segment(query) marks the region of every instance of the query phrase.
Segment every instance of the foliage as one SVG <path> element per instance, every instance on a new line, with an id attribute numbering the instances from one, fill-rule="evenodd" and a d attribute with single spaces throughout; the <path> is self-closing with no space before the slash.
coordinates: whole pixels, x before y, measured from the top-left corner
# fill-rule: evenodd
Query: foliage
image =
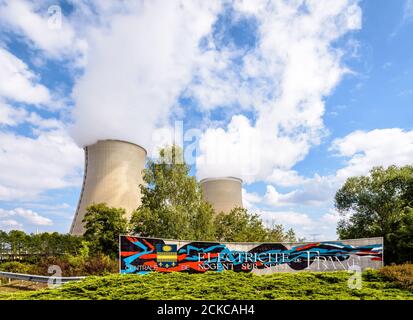
<path id="1" fill-rule="evenodd" d="M 87 258 L 80 256 L 76 256 L 68 255 L 57 257 L 52 256 L 43 258 L 34 268 L 34 274 L 49 275 L 48 270 L 49 266 L 56 265 L 60 267 L 62 272 L 62 276 L 74 276 L 97 275 L 105 275 L 118 272 L 118 262 L 108 256 L 98 254 Z"/>
<path id="2" fill-rule="evenodd" d="M 280 273 L 259 276 L 249 273 L 237 273 L 230 271 L 223 272 L 210 272 L 203 274 L 173 273 L 164 274 L 160 273 L 153 273 L 145 275 L 113 275 L 102 277 L 90 277 L 81 282 L 64 284 L 60 289 L 48 289 L 31 292 L 8 294 L 1 294 L 0 299 L 116 299 L 129 300 L 146 299 L 159 300 L 182 299 L 217 300 L 276 299 L 293 300 L 336 299 L 370 299 L 374 300 L 387 299 L 413 299 L 413 292 L 399 288 L 395 283 L 383 279 L 377 275 L 377 271 L 370 271 L 363 275 L 362 289 L 351 289 L 348 285 L 348 280 L 351 274 L 347 272 L 314 272 Z"/>
<path id="3" fill-rule="evenodd" d="M 131 222 L 136 233 L 142 236 L 180 239 L 203 240 L 213 240 L 214 234 L 213 219 L 213 210 L 211 206 L 203 200 L 200 186 L 194 177 L 189 176 L 190 167 L 183 161 L 182 150 L 176 145 L 160 150 L 160 155 L 157 161 L 148 161 L 147 167 L 144 171 L 144 177 L 145 185 L 140 186 L 142 195 L 142 204 L 134 213 Z"/>
<path id="4" fill-rule="evenodd" d="M 383 237 L 385 252 L 384 257 L 386 263 L 412 261 L 413 257 L 413 212 L 411 208 L 413 204 L 413 166 L 398 167 L 392 165 L 386 169 L 379 167 L 373 168 L 368 176 L 353 177 L 349 178 L 335 196 L 335 206 L 344 217 L 338 223 L 337 231 L 341 239 L 372 237 Z"/>
<path id="5" fill-rule="evenodd" d="M 70 234 L 49 233 L 31 234 L 27 234 L 22 231 L 17 230 L 13 230 L 8 233 L 0 230 L 0 255 L 6 253 L 11 255 L 11 257 L 7 256 L 3 258 L 16 258 L 28 261 L 36 262 L 43 256 L 70 254 L 77 255 L 82 246 L 82 237 L 69 235 Z"/>
<path id="6" fill-rule="evenodd" d="M 234 208 L 229 214 L 219 213 L 215 219 L 215 236 L 218 241 L 237 242 L 272 242 L 295 241 L 295 235 L 293 230 L 291 228 L 285 235 L 282 225 L 275 225 L 271 228 L 266 228 L 260 218 L 257 214 L 249 214 L 247 210 L 242 208 Z"/>
<path id="7" fill-rule="evenodd" d="M 19 262 L 17 261 L 8 261 L 10 262 L 5 262 L 0 264 L 0 271 L 6 272 L 19 273 L 23 273 L 30 274 L 32 273 L 34 269 L 34 265 L 32 264 Z"/>
<path id="8" fill-rule="evenodd" d="M 285 234 L 281 225 L 276 225 L 271 228 L 266 228 L 257 214 L 249 215 L 246 209 L 236 208 L 228 214 L 220 213 L 215 214 L 210 204 L 203 200 L 201 188 L 195 177 L 189 176 L 190 167 L 183 161 L 182 150 L 175 145 L 161 150 L 159 159 L 155 162 L 150 160 L 147 167 L 144 171 L 144 177 L 145 185 L 140 186 L 142 195 L 142 205 L 134 212 L 131 222 L 134 231 L 141 236 L 193 240 L 232 241 L 295 241 L 294 231 L 290 230 Z"/>
<path id="9" fill-rule="evenodd" d="M 385 266 L 379 271 L 381 275 L 385 278 L 389 280 L 397 283 L 400 287 L 408 290 L 413 291 L 413 264 L 407 263 L 406 264 L 398 265 Z"/>
<path id="10" fill-rule="evenodd" d="M 90 247 L 93 251 L 93 253 L 101 253 L 116 258 L 118 254 L 119 240 L 119 235 L 128 233 L 128 221 L 124 216 L 126 210 L 118 208 L 112 208 L 103 203 L 99 204 L 93 204 L 87 208 L 84 220 L 86 230 L 84 234 L 84 239 L 90 243 Z"/>

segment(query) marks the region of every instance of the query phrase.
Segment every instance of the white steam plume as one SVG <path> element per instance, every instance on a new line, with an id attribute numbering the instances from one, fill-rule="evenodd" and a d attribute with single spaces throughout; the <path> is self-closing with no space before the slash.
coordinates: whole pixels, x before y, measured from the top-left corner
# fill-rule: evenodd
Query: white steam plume
<path id="1" fill-rule="evenodd" d="M 201 39 L 210 32 L 220 6 L 218 1 L 170 1 L 158 0 L 141 2 L 125 2 L 126 7 L 114 14 L 106 15 L 105 21 L 87 32 L 88 47 L 87 62 L 84 73 L 74 86 L 73 94 L 75 105 L 73 112 L 74 124 L 71 129 L 72 136 L 79 145 L 84 146 L 103 139 L 117 139 L 130 141 L 148 148 L 152 147 L 152 136 L 156 128 L 166 124 L 181 92 L 192 79 L 192 71 L 196 58 L 200 53 L 199 44 Z"/>

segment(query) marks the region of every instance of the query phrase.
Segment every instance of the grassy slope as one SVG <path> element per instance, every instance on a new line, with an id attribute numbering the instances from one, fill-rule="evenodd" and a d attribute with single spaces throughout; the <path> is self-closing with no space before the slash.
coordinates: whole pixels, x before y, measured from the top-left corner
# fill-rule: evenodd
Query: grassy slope
<path id="1" fill-rule="evenodd" d="M 312 273 L 308 272 L 296 273 L 276 273 L 271 275 L 259 276 L 248 274 L 236 273 L 228 271 L 223 273 L 191 274 L 177 273 L 165 274 L 155 273 L 142 276 L 138 275 L 113 275 L 102 277 L 90 277 L 81 282 L 66 284 L 58 289 L 48 289 L 31 292 L 4 294 L 0 294 L 0 299 L 155 299 L 277 299 L 413 299 L 413 292 L 407 290 L 399 289 L 395 283 L 383 280 L 376 272 L 370 271 L 363 274 L 362 290 L 353 290 L 348 288 L 347 281 L 350 275 L 346 272 Z"/>

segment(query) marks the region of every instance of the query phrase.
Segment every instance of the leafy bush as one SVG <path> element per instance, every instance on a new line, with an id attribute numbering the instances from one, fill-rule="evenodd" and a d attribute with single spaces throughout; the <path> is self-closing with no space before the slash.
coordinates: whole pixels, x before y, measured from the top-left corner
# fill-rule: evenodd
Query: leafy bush
<path id="1" fill-rule="evenodd" d="M 413 291 L 413 264 L 406 263 L 399 265 L 394 265 L 386 266 L 379 270 L 379 272 L 384 278 L 397 283 L 399 287 L 407 289 Z"/>
<path id="2" fill-rule="evenodd" d="M 0 271 L 7 272 L 20 273 L 24 273 L 28 274 L 32 273 L 35 269 L 35 266 L 31 264 L 18 262 L 17 261 L 14 261 L 10 262 L 5 262 L 0 264 Z"/>
<path id="3" fill-rule="evenodd" d="M 62 271 L 62 276 L 75 276 L 98 275 L 105 275 L 118 272 L 118 264 L 116 260 L 114 260 L 107 256 L 103 255 L 99 255 L 86 258 L 80 256 L 76 256 L 66 255 L 59 257 L 48 257 L 41 260 L 36 269 L 37 274 L 49 275 L 48 270 L 49 266 L 56 265 L 60 267 Z"/>

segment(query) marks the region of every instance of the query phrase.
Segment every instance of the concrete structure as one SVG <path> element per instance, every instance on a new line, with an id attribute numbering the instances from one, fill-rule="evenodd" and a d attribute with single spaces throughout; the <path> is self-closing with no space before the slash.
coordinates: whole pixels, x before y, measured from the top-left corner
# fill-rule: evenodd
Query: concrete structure
<path id="1" fill-rule="evenodd" d="M 214 209 L 216 213 L 224 212 L 225 213 L 229 213 L 233 208 L 238 207 L 243 207 L 242 198 L 242 180 L 238 178 L 232 177 L 225 177 L 221 178 L 207 178 L 200 181 L 204 199 L 211 204 Z"/>
<path id="2" fill-rule="evenodd" d="M 140 204 L 141 195 L 139 185 L 143 183 L 142 171 L 145 166 L 146 154 L 146 150 L 135 144 L 123 141 L 115 140 L 101 140 L 94 144 L 84 148 L 85 152 L 85 169 L 82 189 L 76 213 L 70 231 L 71 235 L 81 235 L 85 232 L 82 220 L 84 219 L 86 208 L 93 203 L 105 203 L 109 206 L 114 207 L 124 208 L 129 218 L 131 214 Z"/>

